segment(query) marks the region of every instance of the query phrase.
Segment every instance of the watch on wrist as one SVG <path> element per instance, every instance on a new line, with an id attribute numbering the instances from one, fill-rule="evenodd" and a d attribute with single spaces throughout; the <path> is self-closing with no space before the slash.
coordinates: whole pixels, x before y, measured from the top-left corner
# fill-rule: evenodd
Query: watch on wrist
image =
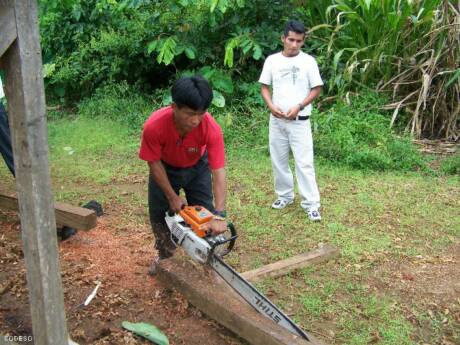
<path id="1" fill-rule="evenodd" d="M 299 103 L 298 106 L 299 106 L 299 110 L 301 111 L 306 107 L 301 103 Z"/>
<path id="2" fill-rule="evenodd" d="M 219 211 L 215 210 L 214 212 L 214 216 L 215 215 L 219 217 L 225 218 L 226 216 L 226 212 L 225 210 Z"/>

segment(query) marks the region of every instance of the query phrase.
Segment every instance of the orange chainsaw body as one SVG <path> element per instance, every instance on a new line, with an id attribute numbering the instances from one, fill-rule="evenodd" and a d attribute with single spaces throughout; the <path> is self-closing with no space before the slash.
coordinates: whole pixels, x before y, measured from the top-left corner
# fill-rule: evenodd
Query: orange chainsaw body
<path id="1" fill-rule="evenodd" d="M 178 213 L 184 220 L 192 229 L 199 237 L 203 238 L 207 235 L 207 231 L 204 229 L 204 225 L 208 223 L 213 220 L 214 216 L 211 212 L 204 207 L 200 206 L 186 206 Z"/>

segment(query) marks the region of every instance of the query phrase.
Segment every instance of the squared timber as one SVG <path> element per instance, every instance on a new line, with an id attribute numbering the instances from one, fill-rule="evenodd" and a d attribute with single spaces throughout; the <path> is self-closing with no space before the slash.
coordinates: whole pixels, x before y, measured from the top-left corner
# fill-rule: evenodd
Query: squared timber
<path id="1" fill-rule="evenodd" d="M 157 274 L 158 279 L 164 284 L 175 289 L 186 297 L 189 302 L 216 321 L 253 345 L 324 345 L 323 343 L 315 339 L 309 334 L 310 342 L 290 332 L 259 313 L 244 300 L 219 276 L 208 266 L 199 265 L 192 262 L 186 257 L 176 257 L 160 261 Z"/>

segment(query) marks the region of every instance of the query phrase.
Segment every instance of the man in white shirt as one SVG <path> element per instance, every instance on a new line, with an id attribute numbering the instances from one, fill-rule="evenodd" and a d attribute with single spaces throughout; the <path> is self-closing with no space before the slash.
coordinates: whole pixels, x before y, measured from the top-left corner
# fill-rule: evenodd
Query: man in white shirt
<path id="1" fill-rule="evenodd" d="M 289 151 L 292 150 L 295 162 L 295 170 L 302 207 L 311 221 L 321 221 L 320 208 L 320 196 L 316 181 L 313 158 L 313 145 L 310 120 L 313 100 L 319 96 L 323 84 L 316 61 L 313 57 L 300 50 L 305 40 L 305 27 L 301 21 L 292 20 L 287 23 L 281 39 L 283 43 L 283 51 L 267 57 L 259 81 L 261 85 L 261 94 L 271 113 L 269 128 L 269 142 L 274 178 L 274 185 L 277 198 L 271 206 L 276 209 L 282 209 L 294 201 L 294 184 L 293 175 L 289 165 Z"/>

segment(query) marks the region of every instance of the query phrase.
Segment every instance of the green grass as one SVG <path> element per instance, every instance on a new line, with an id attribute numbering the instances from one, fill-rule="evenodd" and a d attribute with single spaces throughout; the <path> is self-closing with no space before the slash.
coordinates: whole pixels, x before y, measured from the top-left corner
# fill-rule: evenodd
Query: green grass
<path id="1" fill-rule="evenodd" d="M 440 343 L 447 334 L 452 340 L 460 337 L 455 317 L 451 314 L 433 317 L 426 316 L 425 301 L 415 301 L 413 305 L 404 305 L 405 299 L 384 285 L 388 276 L 375 274 L 378 269 L 384 269 L 388 263 L 401 263 L 419 257 L 433 258 L 451 245 L 460 243 L 460 191 L 458 176 L 438 176 L 412 172 L 383 172 L 361 171 L 329 163 L 321 158 L 317 162 L 317 176 L 322 198 L 323 221 L 318 224 L 311 224 L 299 206 L 300 200 L 279 212 L 269 207 L 275 198 L 272 183 L 270 159 L 265 148 L 244 151 L 234 147 L 228 151 L 228 214 L 240 233 L 236 249 L 226 260 L 241 272 L 251 269 L 313 249 L 320 243 L 331 243 L 340 249 L 341 257 L 326 264 L 292 273 L 286 277 L 265 280 L 256 285 L 263 291 L 305 329 L 316 331 L 331 344 L 415 344 L 423 342 L 419 334 L 423 325 L 430 333 L 430 344 Z M 49 139 L 52 181 L 55 198 L 77 204 L 84 199 L 96 199 L 104 204 L 123 209 L 119 224 L 113 224 L 114 228 L 148 221 L 146 214 L 146 164 L 137 158 L 140 132 L 133 133 L 133 129 L 114 120 L 91 119 L 85 115 L 72 120 L 59 119 L 49 123 Z M 415 315 L 420 326 L 409 321 L 407 308 Z M 123 187 L 136 185 L 140 188 L 123 194 Z M 0 164 L 0 176 L 3 180 L 9 173 Z M 385 286 L 374 288 L 376 280 Z"/>
<path id="2" fill-rule="evenodd" d="M 137 155 L 138 145 L 130 131 L 118 122 L 111 120 L 96 120 L 85 117 L 80 117 L 72 121 L 64 120 L 49 123 L 49 140 L 51 167 L 54 176 L 62 178 L 68 178 L 82 181 L 106 184 L 119 177 L 139 172 L 141 162 L 133 159 Z"/>
<path id="3" fill-rule="evenodd" d="M 414 335 L 417 329 L 404 316 L 399 307 L 400 299 L 389 291 L 374 291 L 367 287 L 366 278 L 377 268 L 386 262 L 399 262 L 419 256 L 432 257 L 444 251 L 447 246 L 460 242 L 460 190 L 457 176 L 445 177 L 428 176 L 417 173 L 377 173 L 358 171 L 321 162 L 317 168 L 318 181 L 322 193 L 323 221 L 319 225 L 310 223 L 298 204 L 300 199 L 284 210 L 276 211 L 269 207 L 275 197 L 272 187 L 270 157 L 246 153 L 231 156 L 229 170 L 229 214 L 241 232 L 236 253 L 227 259 L 241 272 L 313 249 L 319 243 L 331 243 L 341 249 L 341 259 L 314 270 L 304 271 L 304 280 L 300 285 L 298 274 L 291 277 L 270 280 L 257 284 L 264 292 L 281 292 L 275 294 L 276 303 L 288 309 L 295 309 L 294 318 L 307 329 L 316 329 L 325 320 L 333 323 L 335 330 L 331 343 L 338 344 L 417 344 Z M 433 330 L 433 343 L 440 341 L 443 333 Z M 433 322 L 430 327 L 439 327 L 439 323 Z M 423 306 L 413 307 L 420 313 Z M 448 322 L 455 322 L 452 316 Z"/>

